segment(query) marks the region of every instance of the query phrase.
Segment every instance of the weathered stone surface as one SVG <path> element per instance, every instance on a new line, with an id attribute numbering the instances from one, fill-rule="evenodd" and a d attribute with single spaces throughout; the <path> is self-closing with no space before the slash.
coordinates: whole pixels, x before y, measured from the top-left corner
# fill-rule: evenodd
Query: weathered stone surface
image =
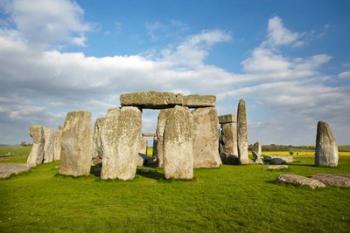
<path id="1" fill-rule="evenodd" d="M 61 143 L 62 129 L 60 126 L 59 129 L 54 132 L 54 142 L 53 157 L 54 161 L 56 161 L 60 160 L 61 150 Z"/>
<path id="2" fill-rule="evenodd" d="M 129 180 L 134 178 L 136 173 L 137 165 L 139 161 L 139 145 L 141 134 L 141 111 L 135 107 L 123 107 L 120 109 L 114 109 L 108 112 L 102 128 L 101 137 L 103 149 L 103 154 L 101 176 L 102 179 L 114 179 Z"/>
<path id="3" fill-rule="evenodd" d="M 193 164 L 194 168 L 203 168 L 218 167 L 222 164 L 221 159 L 219 153 L 219 144 L 218 125 L 218 121 L 216 109 L 213 107 L 207 107 L 205 108 L 200 108 L 196 109 L 192 112 L 193 118 Z"/>
<path id="4" fill-rule="evenodd" d="M 156 133 L 156 138 L 157 142 L 156 147 L 156 153 L 155 151 L 157 158 L 159 167 L 163 167 L 164 157 L 164 146 L 163 141 L 164 132 L 166 121 L 171 111 L 171 109 L 163 109 L 161 110 L 160 111 L 158 117 Z"/>
<path id="5" fill-rule="evenodd" d="M 80 112 L 69 112 L 66 117 L 62 131 L 61 144 L 61 162 L 59 170 L 59 173 L 64 175 L 79 176 L 89 175 L 90 171 L 93 149 L 92 131 L 91 114 L 90 112 L 78 111 Z"/>
<path id="6" fill-rule="evenodd" d="M 316 140 L 315 157 L 315 165 L 318 166 L 322 166 L 337 167 L 338 165 L 339 156 L 338 153 L 338 149 L 335 138 L 333 135 L 332 131 L 328 123 L 320 121 L 319 120 L 317 127 L 317 136 Z"/>
<path id="7" fill-rule="evenodd" d="M 193 149 L 192 126 L 193 122 L 192 115 L 187 107 L 176 106 L 176 107 L 170 110 L 168 118 L 165 125 L 164 134 L 164 168 L 165 178 L 168 179 L 172 178 L 177 179 L 193 179 Z"/>
<path id="8" fill-rule="evenodd" d="M 345 176 L 332 174 L 317 174 L 313 176 L 310 178 L 315 179 L 325 184 L 330 186 L 343 187 L 350 187 L 350 178 L 349 176 Z"/>
<path id="9" fill-rule="evenodd" d="M 262 147 L 260 143 L 258 142 L 256 142 L 253 146 L 253 151 L 254 151 L 259 155 L 261 155 L 262 151 Z"/>
<path id="10" fill-rule="evenodd" d="M 147 154 L 147 137 L 144 137 L 140 135 L 139 142 L 139 155 L 144 156 L 148 155 Z"/>
<path id="11" fill-rule="evenodd" d="M 226 164 L 236 164 L 239 162 L 238 157 L 237 135 L 237 124 L 235 123 L 226 123 L 221 125 L 220 148 L 220 155 L 222 159 L 222 162 Z"/>
<path id="12" fill-rule="evenodd" d="M 44 127 L 44 136 L 45 140 L 44 149 L 44 163 L 49 163 L 53 161 L 54 159 L 54 141 L 55 133 L 53 129 Z"/>
<path id="13" fill-rule="evenodd" d="M 237 122 L 237 116 L 234 114 L 225 114 L 227 115 L 222 115 L 218 117 L 219 121 L 220 124 L 235 123 Z"/>
<path id="14" fill-rule="evenodd" d="M 99 117 L 101 118 L 97 118 L 94 125 L 93 142 L 94 142 L 93 147 L 94 153 L 93 151 L 92 164 L 95 165 L 96 165 L 102 162 L 103 152 L 103 150 L 101 138 L 101 133 L 105 117 Z"/>
<path id="15" fill-rule="evenodd" d="M 122 106 L 136 106 L 141 108 L 160 109 L 172 107 L 176 105 L 182 105 L 183 103 L 183 95 L 169 92 L 163 92 L 150 91 L 146 92 L 140 92 L 124 94 L 120 95 L 120 102 Z"/>
<path id="16" fill-rule="evenodd" d="M 29 164 L 19 163 L 0 163 L 0 179 L 2 179 L 9 178 L 10 176 L 19 174 L 23 172 L 29 171 L 31 167 Z"/>
<path id="17" fill-rule="evenodd" d="M 272 170 L 270 171 L 277 170 L 281 170 L 288 169 L 288 165 L 269 165 L 267 168 L 267 170 Z"/>
<path id="18" fill-rule="evenodd" d="M 156 134 L 152 132 L 143 132 L 142 135 L 143 137 L 147 137 L 151 138 L 155 137 Z"/>
<path id="19" fill-rule="evenodd" d="M 272 156 L 264 155 L 263 157 L 263 161 L 266 163 L 277 165 L 285 164 L 294 162 L 294 157 L 292 156 Z"/>
<path id="20" fill-rule="evenodd" d="M 237 115 L 237 132 L 238 150 L 239 160 L 241 164 L 249 164 L 250 162 L 248 155 L 248 133 L 247 116 L 246 111 L 245 102 L 242 98 L 239 102 L 238 106 Z"/>
<path id="21" fill-rule="evenodd" d="M 315 179 L 308 178 L 303 176 L 291 174 L 284 174 L 277 177 L 277 181 L 280 182 L 291 184 L 295 185 L 306 186 L 310 187 L 311 189 L 322 188 L 326 187 L 326 185 L 319 181 Z"/>
<path id="22" fill-rule="evenodd" d="M 216 103 L 216 96 L 210 95 L 188 95 L 183 97 L 183 105 L 189 107 L 193 108 L 204 107 L 215 107 Z"/>
<path id="23" fill-rule="evenodd" d="M 263 164 L 263 160 L 261 158 L 260 153 L 259 155 L 256 151 L 252 151 L 253 158 L 253 162 L 256 164 Z"/>
<path id="24" fill-rule="evenodd" d="M 27 159 L 27 164 L 31 166 L 35 166 L 42 163 L 44 158 L 44 144 L 45 140 L 44 135 L 44 130 L 42 126 L 38 125 L 32 125 L 29 130 L 29 133 L 33 140 L 33 143 L 31 151 Z"/>

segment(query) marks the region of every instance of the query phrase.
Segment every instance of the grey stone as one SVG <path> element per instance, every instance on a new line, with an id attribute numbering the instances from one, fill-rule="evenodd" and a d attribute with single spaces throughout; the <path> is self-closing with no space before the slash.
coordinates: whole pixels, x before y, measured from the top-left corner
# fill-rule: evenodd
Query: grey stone
<path id="1" fill-rule="evenodd" d="M 163 141 L 164 132 L 166 121 L 171 111 L 171 109 L 163 109 L 159 111 L 159 112 L 157 124 L 156 135 L 157 142 L 156 147 L 157 145 L 156 153 L 159 167 L 163 167 L 164 157 L 164 148 L 163 150 L 164 145 Z"/>
<path id="2" fill-rule="evenodd" d="M 103 154 L 101 176 L 102 179 L 111 179 L 130 180 L 134 178 L 136 173 L 137 165 L 139 161 L 139 145 L 141 134 L 141 111 L 135 107 L 123 107 L 120 109 L 114 109 L 108 112 L 102 128 L 101 137 L 103 149 Z"/>
<path id="3" fill-rule="evenodd" d="M 193 179 L 193 149 L 192 126 L 193 122 L 192 115 L 187 107 L 176 106 L 176 107 L 170 110 L 168 118 L 165 125 L 164 134 L 164 168 L 165 178 L 168 179 L 174 178 L 175 179 Z"/>
<path id="4" fill-rule="evenodd" d="M 45 140 L 44 135 L 44 130 L 42 126 L 38 125 L 32 125 L 29 130 L 29 133 L 33 140 L 33 144 L 31 150 L 31 151 L 27 159 L 27 164 L 30 166 L 35 166 L 42 163 L 44 158 L 44 144 Z"/>
<path id="5" fill-rule="evenodd" d="M 328 123 L 320 121 L 319 120 L 317 127 L 317 136 L 316 140 L 315 157 L 315 165 L 318 166 L 322 166 L 337 167 L 338 165 L 339 156 L 338 153 L 338 149 L 335 138 L 333 135 L 331 128 Z"/>
<path id="6" fill-rule="evenodd" d="M 61 150 L 61 141 L 62 133 L 62 129 L 60 126 L 59 129 L 54 132 L 54 148 L 53 157 L 54 161 L 56 161 L 60 160 Z"/>
<path id="7" fill-rule="evenodd" d="M 30 170 L 31 166 L 29 164 L 19 163 L 0 163 L 0 179 L 5 179 L 10 177 L 10 176 L 19 174 Z"/>
<path id="8" fill-rule="evenodd" d="M 303 176 L 291 174 L 284 174 L 277 177 L 277 181 L 279 182 L 296 185 L 305 186 L 312 188 L 310 189 L 323 188 L 327 186 L 323 183 L 315 179 L 308 178 Z"/>
<path id="9" fill-rule="evenodd" d="M 92 131 L 91 114 L 90 112 L 79 111 L 77 112 L 69 112 L 66 117 L 62 131 L 61 144 L 61 157 L 60 164 L 59 173 L 63 175 L 80 176 L 89 175 L 90 171 L 93 149 Z"/>
<path id="10" fill-rule="evenodd" d="M 267 168 L 267 170 L 272 170 L 270 171 L 277 170 L 281 170 L 288 169 L 288 165 L 269 165 Z"/>
<path id="11" fill-rule="evenodd" d="M 264 155 L 263 157 L 263 161 L 270 164 L 278 165 L 290 163 L 294 162 L 294 157 L 292 156 L 274 156 Z"/>
<path id="12" fill-rule="evenodd" d="M 261 158 L 260 153 L 259 155 L 256 151 L 252 151 L 253 158 L 253 162 L 256 164 L 263 164 L 263 160 Z"/>
<path id="13" fill-rule="evenodd" d="M 216 96 L 210 95 L 188 95 L 183 97 L 183 105 L 191 108 L 208 107 L 215 107 L 216 103 Z"/>
<path id="14" fill-rule="evenodd" d="M 317 174 L 310 177 L 313 179 L 315 179 L 325 184 L 330 186 L 343 187 L 350 187 L 350 177 L 348 176 L 339 175 L 333 174 Z"/>
<path id="15" fill-rule="evenodd" d="M 246 111 L 245 102 L 242 98 L 239 102 L 238 106 L 237 115 L 237 132 L 238 150 L 239 160 L 241 164 L 249 164 L 250 162 L 248 155 L 248 133 L 247 116 Z"/>
<path id="16" fill-rule="evenodd" d="M 53 162 L 54 158 L 54 147 L 55 133 L 53 129 L 44 127 L 44 136 L 45 140 L 44 149 L 44 163 L 48 163 Z"/>
<path id="17" fill-rule="evenodd" d="M 262 152 L 262 147 L 260 143 L 258 142 L 256 142 L 253 146 L 253 151 L 254 151 L 260 156 Z"/>
<path id="18" fill-rule="evenodd" d="M 120 95 L 120 102 L 122 106 L 136 106 L 141 108 L 160 109 L 172 107 L 176 105 L 182 105 L 183 103 L 183 95 L 169 92 L 163 92 L 150 91 L 146 92 L 142 92 L 130 93 Z"/>
<path id="19" fill-rule="evenodd" d="M 219 153 L 219 147 L 218 124 L 218 119 L 216 109 L 213 107 L 207 107 L 203 108 L 197 108 L 192 112 L 193 118 L 193 164 L 194 168 L 205 168 L 218 167 L 222 164 L 221 159 Z"/>
<path id="20" fill-rule="evenodd" d="M 221 125 L 220 148 L 220 153 L 223 163 L 228 164 L 236 164 L 239 162 L 238 157 L 237 135 L 237 124 L 235 123 L 226 123 Z"/>
<path id="21" fill-rule="evenodd" d="M 101 137 L 101 133 L 105 117 L 99 117 L 101 118 L 97 118 L 94 125 L 94 131 L 93 135 L 94 147 L 93 145 L 94 151 L 92 159 L 92 164 L 95 165 L 96 165 L 102 162 L 103 152 L 102 142 Z"/>
<path id="22" fill-rule="evenodd" d="M 139 144 L 139 155 L 143 156 L 147 156 L 147 137 L 141 136 L 140 135 L 139 141 L 140 139 Z"/>
<path id="23" fill-rule="evenodd" d="M 236 123 L 237 121 L 237 116 L 234 114 L 225 114 L 227 115 L 222 115 L 218 117 L 220 125 L 221 124 L 232 123 Z"/>

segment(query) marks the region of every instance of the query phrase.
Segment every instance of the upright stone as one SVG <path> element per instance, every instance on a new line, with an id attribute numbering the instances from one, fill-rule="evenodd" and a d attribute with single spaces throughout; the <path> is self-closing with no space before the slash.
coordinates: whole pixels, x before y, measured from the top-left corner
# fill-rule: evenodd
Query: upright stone
<path id="1" fill-rule="evenodd" d="M 318 166 L 322 166 L 337 167 L 338 165 L 339 156 L 338 153 L 338 149 L 335 138 L 333 135 L 332 131 L 329 124 L 325 122 L 321 121 L 319 121 L 317 127 L 316 147 L 315 150 L 315 165 Z"/>
<path id="2" fill-rule="evenodd" d="M 218 167 L 222 164 L 219 151 L 218 119 L 216 109 L 213 107 L 208 107 L 204 108 L 199 108 L 195 109 L 192 113 L 193 117 L 193 164 L 194 168 L 205 168 Z"/>
<path id="3" fill-rule="evenodd" d="M 135 107 L 123 107 L 120 109 L 114 109 L 108 112 L 102 128 L 101 137 L 103 149 L 102 167 L 101 174 L 101 179 L 113 179 L 117 178 L 123 180 L 129 180 L 134 178 L 136 173 L 137 165 L 139 158 L 138 154 L 139 150 L 139 139 L 141 135 L 141 111 Z"/>
<path id="4" fill-rule="evenodd" d="M 44 141 L 45 143 L 44 135 L 44 131 L 42 126 L 38 125 L 32 125 L 29 130 L 29 134 L 32 138 L 33 139 L 33 143 L 31 151 L 27 159 L 27 164 L 30 166 L 37 166 L 35 165 L 40 164 L 43 162 L 44 152 Z"/>
<path id="5" fill-rule="evenodd" d="M 80 111 L 78 112 L 69 112 L 66 117 L 63 128 L 62 132 L 61 143 L 61 164 L 59 169 L 59 173 L 64 175 L 79 176 L 89 175 L 90 171 L 92 155 L 93 151 L 92 146 L 91 113 L 89 112 Z"/>
<path id="6" fill-rule="evenodd" d="M 164 134 L 164 168 L 165 178 L 168 179 L 172 178 L 177 179 L 193 179 L 193 149 L 192 126 L 193 122 L 192 115 L 187 107 L 177 106 L 170 110 L 168 118 L 165 125 Z"/>
<path id="7" fill-rule="evenodd" d="M 241 164 L 249 164 L 250 162 L 248 155 L 248 134 L 247 129 L 248 131 L 247 120 L 247 116 L 246 112 L 245 101 L 241 98 L 238 105 L 237 116 L 237 134 L 238 150 L 239 160 Z"/>
<path id="8" fill-rule="evenodd" d="M 61 143 L 62 131 L 62 127 L 60 126 L 54 133 L 54 161 L 56 161 L 60 160 L 61 150 Z"/>
<path id="9" fill-rule="evenodd" d="M 55 133 L 53 129 L 44 127 L 44 135 L 45 139 L 44 150 L 44 163 L 49 163 L 53 161 L 54 159 L 54 141 Z"/>
<path id="10" fill-rule="evenodd" d="M 94 127 L 93 140 L 94 142 L 93 147 L 94 151 L 92 159 L 92 164 L 95 165 L 99 164 L 102 160 L 103 154 L 103 150 L 101 138 L 101 134 L 102 128 L 105 118 L 106 117 L 101 117 L 96 119 Z"/>
<path id="11" fill-rule="evenodd" d="M 171 109 L 163 109 L 159 111 L 159 112 L 157 124 L 156 135 L 157 140 L 156 147 L 156 153 L 159 167 L 163 167 L 164 157 L 164 148 L 163 140 L 164 132 L 166 121 L 171 111 Z"/>
<path id="12" fill-rule="evenodd" d="M 233 164 L 237 164 L 238 162 L 238 156 L 237 135 L 237 122 L 236 115 L 232 114 L 227 115 L 219 116 L 219 122 L 221 125 L 220 149 L 220 153 L 224 163 Z"/>

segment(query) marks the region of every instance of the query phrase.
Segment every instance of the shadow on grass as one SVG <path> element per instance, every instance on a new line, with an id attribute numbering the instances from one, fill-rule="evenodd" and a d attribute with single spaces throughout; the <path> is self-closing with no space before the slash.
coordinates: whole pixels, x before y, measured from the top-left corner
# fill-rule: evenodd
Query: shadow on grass
<path id="1" fill-rule="evenodd" d="M 137 174 L 141 176 L 157 180 L 162 180 L 164 179 L 164 175 L 158 171 L 157 170 L 141 168 L 138 168 L 137 170 Z"/>

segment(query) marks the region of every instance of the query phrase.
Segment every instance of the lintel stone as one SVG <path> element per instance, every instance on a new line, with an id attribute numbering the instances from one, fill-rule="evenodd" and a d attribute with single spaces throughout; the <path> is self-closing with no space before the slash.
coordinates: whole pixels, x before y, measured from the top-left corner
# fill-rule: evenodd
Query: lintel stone
<path id="1" fill-rule="evenodd" d="M 237 122 L 237 118 L 235 114 L 229 114 L 225 115 L 222 115 L 217 118 L 219 118 L 219 122 L 220 124 L 233 123 Z"/>
<path id="2" fill-rule="evenodd" d="M 210 95 L 188 95 L 183 97 L 183 105 L 191 108 L 206 107 L 215 107 L 216 103 L 216 96 Z"/>

